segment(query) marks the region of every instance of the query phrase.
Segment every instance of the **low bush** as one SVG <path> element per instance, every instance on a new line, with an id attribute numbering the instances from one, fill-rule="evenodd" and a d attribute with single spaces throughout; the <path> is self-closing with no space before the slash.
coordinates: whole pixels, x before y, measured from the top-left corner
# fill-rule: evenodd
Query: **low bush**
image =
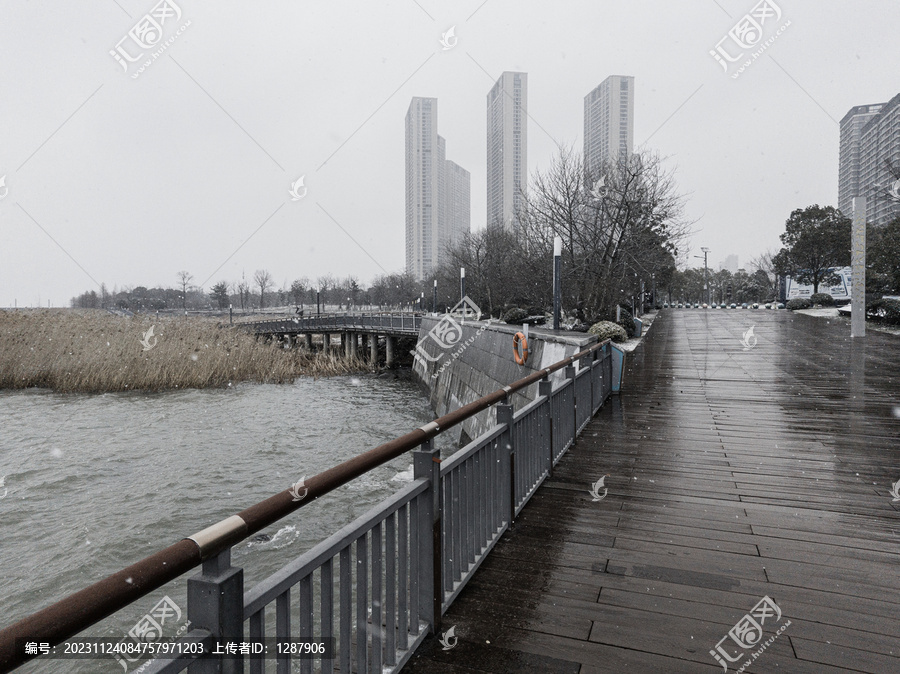
<path id="1" fill-rule="evenodd" d="M 525 309 L 517 307 L 513 307 L 507 311 L 502 315 L 501 319 L 508 324 L 520 324 L 529 316 L 529 312 Z"/>
<path id="2" fill-rule="evenodd" d="M 867 318 L 876 320 L 891 325 L 900 325 L 900 300 L 889 298 L 882 298 L 868 303 L 866 307 Z"/>
<path id="3" fill-rule="evenodd" d="M 634 322 L 633 316 L 629 310 L 622 306 L 618 323 L 626 332 L 628 339 L 634 336 L 636 332 L 636 326 Z"/>
<path id="4" fill-rule="evenodd" d="M 587 332 L 590 334 L 597 335 L 601 341 L 608 339 L 617 342 L 623 342 L 627 340 L 628 336 L 624 328 L 619 324 L 609 321 L 601 321 L 592 325 Z"/>
<path id="5" fill-rule="evenodd" d="M 834 306 L 835 302 L 833 297 L 829 294 L 825 293 L 815 293 L 810 297 L 809 301 L 814 305 L 820 305 L 823 307 L 829 307 Z"/>
<path id="6" fill-rule="evenodd" d="M 798 299 L 793 299 L 787 302 L 786 309 L 791 311 L 796 310 L 808 309 L 812 307 L 812 304 L 809 299 L 803 298 L 796 298 Z"/>

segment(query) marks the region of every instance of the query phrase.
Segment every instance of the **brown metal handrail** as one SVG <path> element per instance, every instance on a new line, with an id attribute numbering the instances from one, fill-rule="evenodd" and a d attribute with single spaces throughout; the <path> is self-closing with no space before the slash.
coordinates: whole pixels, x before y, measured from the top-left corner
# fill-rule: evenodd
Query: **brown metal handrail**
<path id="1" fill-rule="evenodd" d="M 591 354 L 610 342 L 605 340 L 432 421 L 425 425 L 305 480 L 306 494 L 302 500 L 296 501 L 290 489 L 281 492 L 172 545 L 9 626 L 0 631 L 0 671 L 10 671 L 35 656 L 25 656 L 23 648 L 15 649 L 17 639 L 56 645 L 77 634 L 200 564 L 203 560 L 245 539 L 312 501 L 360 476 L 368 471 L 417 447 L 427 440 L 497 403 L 504 401 L 508 396 Z"/>

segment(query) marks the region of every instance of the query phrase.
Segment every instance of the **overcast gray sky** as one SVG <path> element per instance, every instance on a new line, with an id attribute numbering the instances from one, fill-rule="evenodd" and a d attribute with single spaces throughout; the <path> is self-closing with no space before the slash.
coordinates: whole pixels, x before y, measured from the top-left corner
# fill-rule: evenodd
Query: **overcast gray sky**
<path id="1" fill-rule="evenodd" d="M 162 42 L 125 71 L 109 52 L 157 5 L 155 0 L 95 0 L 89 3 L 3 1 L 0 13 L 0 177 L 6 176 L 0 202 L 0 306 L 68 305 L 69 298 L 102 282 L 111 287 L 175 285 L 177 271 L 187 269 L 204 288 L 266 267 L 280 285 L 300 276 L 355 275 L 363 281 L 404 267 L 404 118 L 411 96 L 439 98 L 438 132 L 447 140 L 447 156 L 472 172 L 472 229 L 485 227 L 485 96 L 504 69 L 528 72 L 528 171 L 546 167 L 559 142 L 582 149 L 583 96 L 610 74 L 635 76 L 635 145 L 657 149 L 676 170 L 680 189 L 688 195 L 688 217 L 696 220 L 691 255 L 708 245 L 712 267 L 729 254 L 738 254 L 741 265 L 768 248 L 776 249 L 790 210 L 814 203 L 837 205 L 838 122 L 852 105 L 887 101 L 900 90 L 896 53 L 900 6 L 895 0 L 775 0 L 783 16 L 764 25 L 764 39 L 789 20 L 790 26 L 735 80 L 708 53 L 755 4 L 755 0 L 714 0 L 609 2 L 594 0 L 551 3 L 534 0 L 339 2 L 200 2 L 181 0 L 162 26 L 167 48 L 135 79 L 138 67 Z M 301 175 L 307 192 L 295 202 L 288 191 Z M 453 25 L 458 43 L 444 50 L 439 39 Z M 129 37 L 119 46 L 132 57 L 142 52 Z"/>

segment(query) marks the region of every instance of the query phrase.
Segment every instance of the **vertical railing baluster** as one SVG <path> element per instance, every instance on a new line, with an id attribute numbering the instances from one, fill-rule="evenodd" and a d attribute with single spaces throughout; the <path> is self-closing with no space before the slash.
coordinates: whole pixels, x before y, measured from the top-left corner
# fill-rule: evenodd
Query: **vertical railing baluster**
<path id="1" fill-rule="evenodd" d="M 567 414 L 572 421 L 572 433 L 568 439 L 575 443 L 575 435 L 578 431 L 578 398 L 576 394 L 577 384 L 575 380 L 576 374 L 575 368 L 571 365 L 566 367 L 566 379 L 571 380 L 572 396 L 572 410 L 562 410 L 563 414 Z"/>
<path id="2" fill-rule="evenodd" d="M 352 572 L 351 547 L 348 545 L 340 551 L 340 654 L 340 671 L 350 674 L 351 670 L 352 636 Z"/>
<path id="3" fill-rule="evenodd" d="M 312 579 L 312 575 L 307 575 L 299 581 L 298 585 L 299 597 L 299 621 L 297 635 L 298 639 L 311 639 L 313 636 L 313 623 L 314 619 L 313 612 Z M 311 658 L 300 658 L 300 674 L 311 674 L 313 661 Z"/>
<path id="4" fill-rule="evenodd" d="M 453 473 L 452 471 L 442 477 L 441 482 L 442 513 L 444 518 L 445 526 L 442 527 L 442 551 L 443 587 L 451 591 L 454 586 L 452 570 L 452 537 L 453 533 L 452 514 L 453 512 L 451 500 Z"/>
<path id="5" fill-rule="evenodd" d="M 553 384 L 549 378 L 545 378 L 538 383 L 538 393 L 539 397 L 543 398 L 540 408 L 543 423 L 544 435 L 542 435 L 543 441 L 547 446 L 544 452 L 542 452 L 544 460 L 544 468 L 548 477 L 552 477 L 553 469 L 554 441 L 553 443 L 553 421 L 551 400 Z"/>
<path id="6" fill-rule="evenodd" d="M 474 550 L 476 557 L 480 555 L 484 541 L 483 534 L 484 504 L 482 496 L 482 468 L 484 461 L 485 448 L 482 448 L 473 458 L 473 487 L 475 506 L 475 520 L 473 528 L 473 535 L 475 543 Z"/>
<path id="7" fill-rule="evenodd" d="M 474 562 L 474 522 L 473 479 L 474 459 L 470 457 L 465 463 L 466 469 L 464 485 L 465 489 L 465 525 L 462 530 L 464 535 L 464 541 L 463 574 L 467 573 L 470 564 Z"/>
<path id="8" fill-rule="evenodd" d="M 356 540 L 356 606 L 357 671 L 361 674 L 365 673 L 368 669 L 368 561 L 367 534 L 363 534 Z"/>
<path id="9" fill-rule="evenodd" d="M 320 568 L 320 636 L 326 640 L 333 639 L 334 633 L 333 627 L 334 611 L 334 603 L 333 558 L 325 561 Z M 334 657 L 322 660 L 321 669 L 322 673 L 331 672 L 334 668 Z"/>
<path id="10" fill-rule="evenodd" d="M 276 639 L 280 641 L 285 641 L 291 639 L 290 614 L 290 588 L 276 597 Z M 276 656 L 276 668 L 277 674 L 290 674 L 291 666 L 291 657 L 289 652 L 279 652 Z"/>
<path id="11" fill-rule="evenodd" d="M 398 526 L 399 530 L 398 545 L 398 555 L 399 561 L 398 578 L 399 600 L 398 612 L 399 616 L 398 627 L 398 648 L 405 651 L 408 647 L 408 623 L 409 571 L 408 516 L 408 506 L 405 505 L 398 510 Z"/>
<path id="12" fill-rule="evenodd" d="M 396 530 L 397 512 L 394 512 L 385 520 L 385 628 L 386 632 L 385 647 L 385 665 L 392 665 L 396 664 Z"/>
<path id="13" fill-rule="evenodd" d="M 251 615 L 249 622 L 249 637 L 252 642 L 262 642 L 265 637 L 265 607 Z M 250 659 L 250 674 L 263 674 L 264 670 L 264 655 L 262 652 L 251 654 Z"/>
<path id="14" fill-rule="evenodd" d="M 491 488 L 493 513 L 495 526 L 494 533 L 501 529 L 505 520 L 504 498 L 505 498 L 503 487 L 505 474 L 504 471 L 507 463 L 503 458 L 503 450 L 504 444 L 499 436 L 492 443 L 492 451 L 493 457 L 492 466 L 493 472 Z"/>
<path id="15" fill-rule="evenodd" d="M 372 563 L 371 586 L 371 596 L 372 613 L 371 617 L 372 635 L 371 674 L 381 674 L 382 666 L 382 645 L 383 641 L 382 620 L 382 608 L 383 604 L 382 589 L 382 523 L 376 523 L 371 530 L 371 551 Z"/>
<path id="16" fill-rule="evenodd" d="M 419 632 L 419 584 L 421 560 L 421 546 L 419 541 L 420 523 L 422 516 L 421 497 L 419 496 L 410 501 L 409 544 L 408 556 L 410 561 L 409 572 L 409 634 L 415 638 Z"/>
<path id="17" fill-rule="evenodd" d="M 463 524 L 461 516 L 461 509 L 459 493 L 460 491 L 460 474 L 458 470 L 451 474 L 451 497 L 450 507 L 451 511 L 448 520 L 451 531 L 452 548 L 450 553 L 451 557 L 452 579 L 454 583 L 461 578 L 461 531 Z"/>
<path id="18" fill-rule="evenodd" d="M 419 562 L 419 613 L 434 634 L 439 632 L 441 623 L 443 596 L 441 566 L 441 530 L 440 467 L 439 450 L 435 449 L 432 440 L 428 438 L 414 454 L 414 479 L 427 479 L 430 484 L 425 493 L 421 495 L 421 510 L 418 524 L 420 553 Z"/>
<path id="19" fill-rule="evenodd" d="M 508 521 L 510 528 L 515 517 L 516 507 L 515 462 L 514 449 L 513 407 L 507 402 L 496 406 L 497 423 L 506 427 L 499 437 L 504 482 L 498 486 L 498 492 L 506 492 L 506 509 Z"/>

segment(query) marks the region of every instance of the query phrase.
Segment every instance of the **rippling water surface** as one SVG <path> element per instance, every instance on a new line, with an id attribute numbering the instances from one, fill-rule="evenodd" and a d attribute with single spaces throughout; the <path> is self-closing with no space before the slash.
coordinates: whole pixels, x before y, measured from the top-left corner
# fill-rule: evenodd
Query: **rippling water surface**
<path id="1" fill-rule="evenodd" d="M 243 384 L 224 390 L 88 395 L 65 395 L 38 391 L 0 392 L 0 626 L 5 626 L 199 530 L 291 486 L 300 477 L 313 475 L 434 418 L 417 385 L 404 379 L 366 376 L 299 380 L 290 385 Z M 401 486 L 412 457 L 406 454 L 303 508 L 266 530 L 269 540 L 242 542 L 233 550 L 233 564 L 245 568 L 245 590 L 350 521 Z M 86 631 L 83 635 L 121 637 L 166 594 L 179 605 L 186 620 L 185 581 L 189 573 Z M 21 671 L 122 672 L 122 667 L 112 661 L 41 661 L 24 666 Z"/>

